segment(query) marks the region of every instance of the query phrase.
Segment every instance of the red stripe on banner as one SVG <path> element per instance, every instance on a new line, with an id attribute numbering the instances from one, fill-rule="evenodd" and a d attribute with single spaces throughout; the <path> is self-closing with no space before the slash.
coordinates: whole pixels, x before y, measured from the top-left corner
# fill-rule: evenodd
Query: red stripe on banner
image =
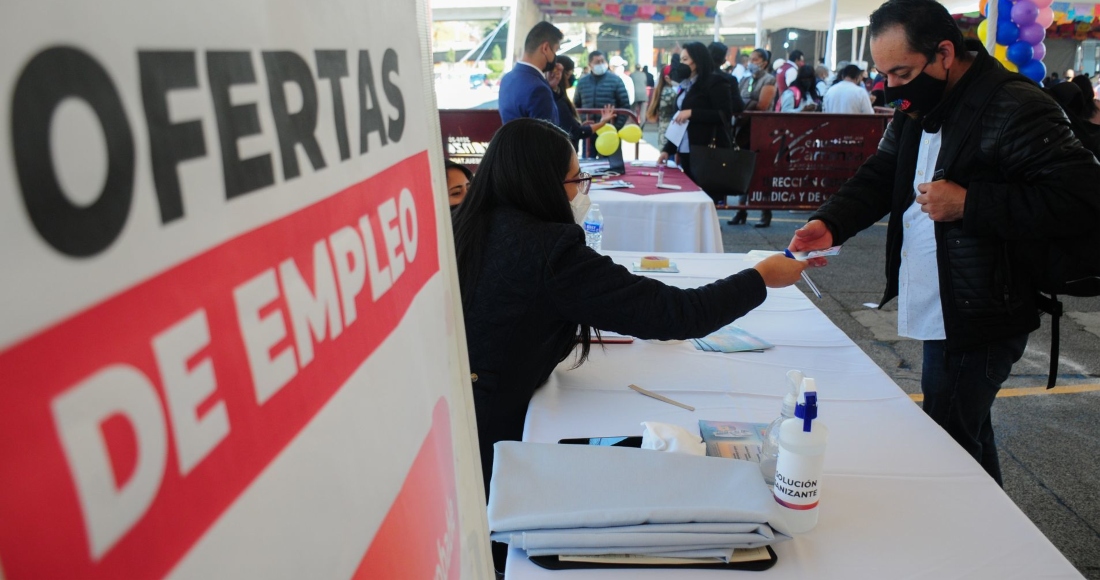
<path id="1" fill-rule="evenodd" d="M 777 502 L 784 507 L 795 510 L 807 510 L 812 509 L 818 506 L 819 502 L 817 500 L 811 504 L 794 504 L 783 500 L 773 494 Z"/>
<path id="2" fill-rule="evenodd" d="M 459 578 L 461 574 L 460 555 L 460 531 L 458 525 L 457 500 L 448 408 L 442 397 L 434 408 L 432 428 L 420 449 L 399 493 L 354 575 L 353 580 L 388 578 L 411 580 L 446 580 Z"/>
<path id="3" fill-rule="evenodd" d="M 415 296 L 439 269 L 433 193 L 427 152 L 422 152 L 307 208 L 239 236 L 104 301 L 0 353 L 0 561 L 7 578 L 147 578 L 163 576 L 308 423 L 401 321 Z"/>

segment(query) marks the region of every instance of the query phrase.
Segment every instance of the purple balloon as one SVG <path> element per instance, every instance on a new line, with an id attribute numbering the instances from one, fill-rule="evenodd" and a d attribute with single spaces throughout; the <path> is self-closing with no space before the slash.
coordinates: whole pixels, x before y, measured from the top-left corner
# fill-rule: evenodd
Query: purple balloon
<path id="1" fill-rule="evenodd" d="M 1036 23 L 1032 23 L 1019 27 L 1018 39 L 1032 45 L 1042 43 L 1045 37 L 1045 29 L 1040 25 Z"/>
<path id="2" fill-rule="evenodd" d="M 1039 9 L 1034 3 L 1029 0 L 1017 0 L 1010 12 L 1012 21 L 1021 27 L 1028 24 L 1034 23 L 1039 13 Z"/>
<path id="3" fill-rule="evenodd" d="M 1033 49 L 1033 59 L 1041 61 L 1045 56 L 1046 51 L 1044 43 L 1041 42 L 1036 44 L 1032 45 Z"/>

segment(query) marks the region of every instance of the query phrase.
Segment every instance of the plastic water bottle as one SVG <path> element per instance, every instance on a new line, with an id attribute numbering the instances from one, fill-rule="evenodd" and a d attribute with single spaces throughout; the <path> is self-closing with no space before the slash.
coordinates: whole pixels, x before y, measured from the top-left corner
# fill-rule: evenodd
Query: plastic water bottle
<path id="1" fill-rule="evenodd" d="M 762 444 L 760 468 L 765 481 L 769 485 L 773 485 L 775 480 L 775 473 L 779 450 L 779 440 L 781 424 L 788 419 L 794 418 L 797 404 L 800 386 L 804 377 L 803 372 L 796 370 L 790 370 L 787 374 L 790 390 L 784 397 L 780 415 L 768 425 L 764 433 L 764 439 Z"/>
<path id="2" fill-rule="evenodd" d="M 584 219 L 583 226 L 585 233 L 586 245 L 596 251 L 601 251 L 602 235 L 604 220 L 597 203 L 592 203 L 589 210 Z"/>
<path id="3" fill-rule="evenodd" d="M 780 450 L 777 462 L 773 493 L 777 502 L 785 508 L 788 530 L 792 533 L 808 532 L 817 524 L 821 489 L 820 484 L 823 469 L 824 455 L 828 431 L 825 426 L 817 420 L 817 393 L 813 378 L 805 378 L 802 383 L 794 418 L 784 421 L 781 426 L 779 444 Z"/>

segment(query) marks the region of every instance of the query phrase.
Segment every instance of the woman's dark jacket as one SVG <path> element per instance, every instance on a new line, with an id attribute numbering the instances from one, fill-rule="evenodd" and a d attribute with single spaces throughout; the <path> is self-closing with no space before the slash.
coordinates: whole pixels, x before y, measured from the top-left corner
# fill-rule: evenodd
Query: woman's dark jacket
<path id="1" fill-rule="evenodd" d="M 964 350 L 1034 330 L 1039 326 L 1035 287 L 1027 271 L 1042 266 L 1021 259 L 1020 248 L 1044 241 L 1081 236 L 1095 229 L 1100 218 L 1100 165 L 1074 136 L 1063 110 L 1036 86 L 1020 77 L 998 88 L 964 140 L 966 121 L 980 113 L 965 98 L 967 92 L 1010 74 L 977 43 L 967 42 L 968 49 L 979 53 L 968 71 L 937 107 L 919 121 L 896 112 L 875 153 L 839 191 L 809 219 L 822 219 L 832 234 L 834 244 L 840 244 L 889 213 L 886 269 L 887 285 L 881 305 L 898 295 L 904 213 L 915 198 L 913 184 L 922 130 L 943 132 L 937 169 L 947 168 L 944 177 L 967 189 L 963 218 L 955 222 L 935 222 L 940 294 L 948 349 Z"/>
<path id="2" fill-rule="evenodd" d="M 713 137 L 718 147 L 730 147 L 730 130 L 733 113 L 730 83 L 721 78 L 722 73 L 713 73 L 705 77 L 699 77 L 687 92 L 678 110 L 692 110 L 691 116 L 687 130 L 688 141 L 691 147 L 709 145 Z M 669 142 L 664 145 L 663 150 L 671 155 L 676 153 L 679 145 Z"/>
<path id="3" fill-rule="evenodd" d="M 514 208 L 497 208 L 492 216 L 481 268 L 472 297 L 464 297 L 464 317 L 483 471 L 487 486 L 491 472 L 494 442 L 521 439 L 528 404 L 536 389 L 546 381 L 556 366 L 573 352 L 579 324 L 647 339 L 682 339 L 705 336 L 752 310 L 766 299 L 766 288 L 758 271 L 750 269 L 696 289 L 678 289 L 649 278 L 637 276 L 586 246 L 582 229 L 574 224 L 547 223 Z M 593 346 L 593 356 L 599 356 L 599 346 Z"/>
<path id="4" fill-rule="evenodd" d="M 580 140 L 592 137 L 595 134 L 590 125 L 582 124 L 572 113 L 574 110 L 570 104 L 568 95 L 564 91 L 559 94 L 555 92 L 555 100 L 559 113 L 559 119 L 558 126 L 569 134 L 570 140 L 574 145 Z"/>

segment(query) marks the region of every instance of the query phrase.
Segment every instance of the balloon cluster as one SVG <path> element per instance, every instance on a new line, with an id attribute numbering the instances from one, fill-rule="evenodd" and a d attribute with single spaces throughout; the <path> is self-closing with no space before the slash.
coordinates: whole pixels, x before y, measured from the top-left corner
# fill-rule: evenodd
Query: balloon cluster
<path id="1" fill-rule="evenodd" d="M 636 124 L 631 123 L 626 125 L 621 129 L 616 132 L 614 125 L 608 124 L 601 127 L 597 132 L 595 147 L 598 153 L 605 156 L 611 155 L 620 148 L 620 141 L 631 143 L 637 143 L 642 137 L 642 132 L 640 127 Z"/>
<path id="2" fill-rule="evenodd" d="M 997 1 L 996 45 L 994 55 L 1008 70 L 1022 74 L 1037 82 L 1041 82 L 1046 76 L 1046 68 L 1042 61 L 1046 52 L 1043 42 L 1047 28 L 1053 24 L 1054 16 L 1051 6 L 1054 0 L 980 0 L 980 12 L 988 18 L 988 2 Z M 978 36 L 983 43 L 987 42 L 987 20 L 980 22 L 978 29 Z"/>

